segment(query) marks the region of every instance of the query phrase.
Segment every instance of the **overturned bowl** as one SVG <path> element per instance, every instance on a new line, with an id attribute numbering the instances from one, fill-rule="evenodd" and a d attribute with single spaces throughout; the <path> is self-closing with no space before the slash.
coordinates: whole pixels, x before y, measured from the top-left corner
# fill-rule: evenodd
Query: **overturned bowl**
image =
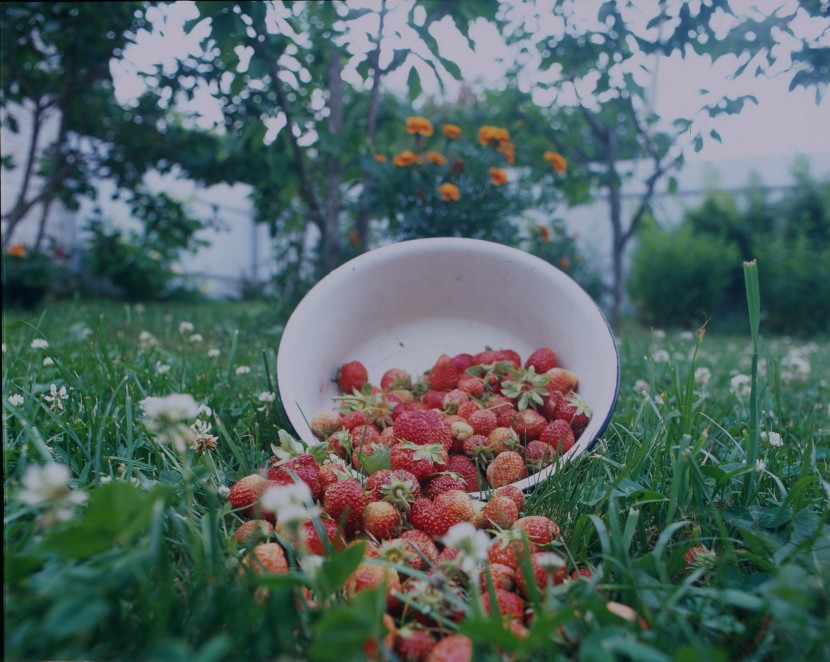
<path id="1" fill-rule="evenodd" d="M 558 354 L 559 365 L 575 373 L 579 379 L 578 392 L 591 408 L 592 418 L 571 449 L 561 457 L 566 462 L 592 447 L 609 422 L 618 396 L 620 367 L 614 335 L 596 303 L 576 282 L 556 267 L 523 251 L 487 241 L 458 238 L 416 239 L 376 248 L 349 261 L 320 280 L 299 303 L 285 326 L 278 352 L 277 375 L 282 403 L 295 432 L 307 443 L 317 443 L 310 429 L 310 419 L 320 408 L 333 407 L 333 397 L 341 395 L 334 377 L 339 366 L 349 361 L 359 361 L 367 367 L 371 383 L 378 383 L 384 371 L 395 366 L 418 376 L 430 368 L 441 354 L 477 353 L 488 347 L 514 349 L 524 361 L 538 347 L 552 347 Z M 524 491 L 555 473 L 557 462 L 514 484 Z"/>

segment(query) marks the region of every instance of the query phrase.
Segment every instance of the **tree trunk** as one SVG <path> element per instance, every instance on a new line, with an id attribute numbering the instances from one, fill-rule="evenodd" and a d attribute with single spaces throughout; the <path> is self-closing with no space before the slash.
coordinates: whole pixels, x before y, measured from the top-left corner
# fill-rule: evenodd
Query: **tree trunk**
<path id="1" fill-rule="evenodd" d="M 620 323 L 623 294 L 623 260 L 624 240 L 622 222 L 622 211 L 620 181 L 619 175 L 616 168 L 618 147 L 616 135 L 609 130 L 607 144 L 607 186 L 610 217 L 612 228 L 612 256 L 613 270 L 611 322 L 613 327 L 618 328 Z"/>
<path id="2" fill-rule="evenodd" d="M 342 65 L 340 52 L 333 45 L 329 53 L 328 71 L 329 85 L 329 109 L 328 128 L 332 147 L 327 156 L 326 165 L 326 192 L 322 254 L 322 264 L 324 273 L 328 273 L 339 265 L 341 240 L 340 221 L 342 167 L 340 149 L 342 134 L 343 105 Z"/>

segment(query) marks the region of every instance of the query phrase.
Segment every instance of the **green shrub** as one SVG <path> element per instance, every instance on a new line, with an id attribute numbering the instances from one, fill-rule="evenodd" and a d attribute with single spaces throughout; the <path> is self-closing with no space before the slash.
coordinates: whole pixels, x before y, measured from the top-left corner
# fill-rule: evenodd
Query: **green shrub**
<path id="1" fill-rule="evenodd" d="M 739 257 L 737 249 L 723 239 L 705 234 L 694 234 L 691 227 L 685 224 L 673 229 L 667 230 L 651 226 L 640 235 L 638 245 L 633 254 L 628 283 L 628 291 L 644 322 L 665 326 L 683 326 L 714 314 L 721 306 L 725 290 L 730 280 L 730 275 Z"/>

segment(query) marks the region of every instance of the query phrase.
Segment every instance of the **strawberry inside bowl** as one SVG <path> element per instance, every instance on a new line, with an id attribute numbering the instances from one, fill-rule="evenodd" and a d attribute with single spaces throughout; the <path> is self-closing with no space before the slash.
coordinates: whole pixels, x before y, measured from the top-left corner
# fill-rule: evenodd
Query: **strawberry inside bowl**
<path id="1" fill-rule="evenodd" d="M 277 375 L 281 398 L 288 417 L 298 436 L 308 443 L 319 443 L 310 429 L 311 418 L 322 408 L 337 408 L 336 398 L 343 395 L 336 379 L 338 368 L 353 361 L 365 366 L 370 384 L 379 385 L 383 374 L 392 367 L 418 377 L 434 366 L 439 356 L 481 352 L 488 348 L 513 350 L 524 361 L 538 348 L 554 348 L 560 366 L 578 376 L 578 394 L 590 408 L 590 420 L 562 458 L 565 462 L 590 448 L 606 428 L 617 400 L 619 385 L 619 358 L 613 334 L 597 304 L 575 281 L 551 264 L 522 251 L 487 241 L 457 238 L 434 238 L 401 242 L 369 251 L 326 275 L 300 302 L 285 326 L 278 352 Z M 523 491 L 552 475 L 558 463 L 554 463 L 513 483 Z"/>

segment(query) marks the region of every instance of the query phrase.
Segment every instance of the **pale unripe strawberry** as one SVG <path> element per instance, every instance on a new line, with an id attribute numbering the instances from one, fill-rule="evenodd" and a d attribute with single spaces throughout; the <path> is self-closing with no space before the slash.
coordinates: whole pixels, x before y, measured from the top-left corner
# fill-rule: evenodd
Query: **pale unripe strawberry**
<path id="1" fill-rule="evenodd" d="M 288 571 L 288 564 L 284 551 L 278 543 L 269 542 L 256 545 L 246 557 L 242 560 L 242 566 L 243 572 L 246 568 L 256 573 L 282 574 Z"/>
<path id="2" fill-rule="evenodd" d="M 321 408 L 313 416 L 311 422 L 311 431 L 318 439 L 325 440 L 334 432 L 342 427 L 342 421 L 339 413 L 329 408 Z"/>

